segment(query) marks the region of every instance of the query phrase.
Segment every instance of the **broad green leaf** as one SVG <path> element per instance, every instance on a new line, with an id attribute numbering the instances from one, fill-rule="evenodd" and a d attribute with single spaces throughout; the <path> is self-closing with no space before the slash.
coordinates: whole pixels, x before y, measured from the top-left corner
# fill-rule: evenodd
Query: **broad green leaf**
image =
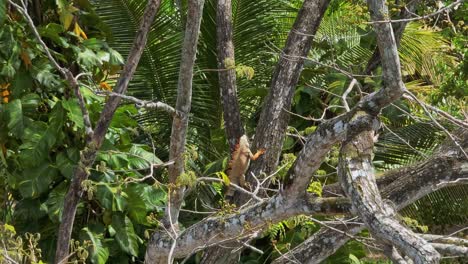
<path id="1" fill-rule="evenodd" d="M 47 87 L 54 87 L 58 88 L 60 84 L 60 80 L 58 75 L 54 74 L 55 70 L 49 63 L 41 62 L 43 63 L 35 63 L 32 68 L 32 73 L 34 78 L 43 85 Z"/>
<path id="2" fill-rule="evenodd" d="M 1 69 L 0 74 L 6 76 L 10 78 L 13 78 L 16 72 L 16 70 L 12 64 L 8 62 L 6 63 L 5 63 Z"/>
<path id="3" fill-rule="evenodd" d="M 39 95 L 32 93 L 24 95 L 21 99 L 24 115 L 28 114 L 30 115 L 37 114 L 37 108 L 41 100 L 41 99 L 39 96 Z"/>
<path id="4" fill-rule="evenodd" d="M 58 170 L 50 166 L 46 163 L 42 163 L 39 167 L 28 168 L 23 171 L 20 179 L 18 188 L 21 194 L 24 198 L 37 197 L 49 189 L 49 186 L 52 182 L 58 175 Z"/>
<path id="5" fill-rule="evenodd" d="M 128 167 L 131 169 L 145 169 L 149 168 L 150 164 L 162 164 L 163 162 L 152 153 L 143 149 L 143 145 L 138 145 L 134 144 L 131 148 L 129 152 L 128 159 Z"/>
<path id="6" fill-rule="evenodd" d="M 45 38 L 47 38 L 51 40 L 56 44 L 67 49 L 70 45 L 66 38 L 62 37 L 60 34 L 64 31 L 64 27 L 62 25 L 54 23 L 50 23 L 44 27 L 40 27 L 38 30 L 41 36 Z"/>
<path id="7" fill-rule="evenodd" d="M 84 46 L 92 50 L 97 51 L 98 51 L 105 47 L 108 44 L 102 40 L 94 38 L 88 38 L 90 39 L 83 40 L 82 43 Z"/>
<path id="8" fill-rule="evenodd" d="M 96 95 L 95 93 L 88 88 L 86 87 L 80 87 L 80 90 L 84 98 L 87 102 L 89 104 L 93 103 L 94 102 L 103 102 L 105 98 L 106 97 Z"/>
<path id="9" fill-rule="evenodd" d="M 79 52 L 77 58 L 78 63 L 82 66 L 88 69 L 90 69 L 96 66 L 101 66 L 102 63 L 101 62 L 98 58 L 96 54 L 92 50 L 88 49 L 84 49 L 84 51 Z"/>
<path id="10" fill-rule="evenodd" d="M 16 138 L 20 138 L 22 135 L 24 130 L 23 113 L 21 101 L 20 99 L 15 99 L 5 106 L 8 120 L 8 124 L 7 126 L 10 131 Z"/>
<path id="11" fill-rule="evenodd" d="M 73 13 L 71 12 L 70 11 L 68 7 L 64 9 L 60 12 L 59 18 L 60 16 L 60 21 L 63 26 L 65 30 L 67 30 L 69 29 L 74 17 Z"/>
<path id="12" fill-rule="evenodd" d="M 124 211 L 127 205 L 127 194 L 123 192 L 118 188 L 109 186 L 109 185 L 104 183 L 100 183 L 97 187 L 97 191 L 96 196 L 98 200 L 104 208 L 113 211 Z"/>
<path id="13" fill-rule="evenodd" d="M 141 192 L 141 188 L 135 187 L 139 185 L 134 184 L 130 184 L 125 190 L 125 192 L 128 196 L 127 200 L 128 202 L 128 207 L 127 209 L 129 213 L 129 217 L 134 221 L 139 224 L 143 224 L 147 222 L 146 220 L 147 210 L 145 202 L 142 197 L 145 194 Z"/>
<path id="14" fill-rule="evenodd" d="M 78 99 L 74 98 L 69 100 L 63 101 L 62 102 L 63 107 L 67 110 L 67 116 L 68 116 L 70 120 L 74 122 L 78 128 L 84 128 L 83 116 L 78 102 Z"/>
<path id="15" fill-rule="evenodd" d="M 130 219 L 122 213 L 115 213 L 112 217 L 112 226 L 116 232 L 115 237 L 121 249 L 127 253 L 134 256 L 138 256 L 138 238 L 134 230 L 133 225 Z"/>
<path id="16" fill-rule="evenodd" d="M 59 223 L 62 216 L 63 209 L 65 196 L 68 190 L 68 184 L 65 183 L 67 182 L 62 182 L 50 192 L 47 200 L 45 203 L 48 213 L 50 219 L 55 223 Z"/>
<path id="17" fill-rule="evenodd" d="M 215 174 L 217 174 L 219 178 L 220 176 L 226 186 L 229 186 L 230 184 L 230 180 L 228 176 L 225 174 L 227 173 L 225 173 L 221 171 L 222 172 L 218 172 Z"/>
<path id="18" fill-rule="evenodd" d="M 109 48 L 109 63 L 112 65 L 122 65 L 124 64 L 124 60 L 120 53 L 119 53 L 115 50 L 111 48 Z"/>
<path id="19" fill-rule="evenodd" d="M 49 150 L 56 143 L 55 135 L 47 132 L 49 128 L 47 124 L 43 122 L 39 121 L 35 121 L 29 126 L 25 129 L 23 136 L 23 144 L 19 147 L 21 151 L 19 156 L 22 163 L 27 166 L 35 166 L 39 164 L 48 157 Z"/>
<path id="20" fill-rule="evenodd" d="M 14 218 L 16 220 L 27 222 L 32 220 L 37 221 L 37 219 L 41 218 L 47 215 L 46 210 L 42 210 L 44 209 L 41 205 L 39 200 L 37 199 L 33 199 L 27 198 L 21 200 L 15 205 Z"/>
<path id="21" fill-rule="evenodd" d="M 22 139 L 24 143 L 19 147 L 22 151 L 20 154 L 20 159 L 25 166 L 37 166 L 44 160 L 47 158 L 50 150 L 57 142 L 61 140 L 63 136 L 61 130 L 65 116 L 65 113 L 60 103 L 57 103 L 49 116 L 49 124 L 43 123 L 45 122 L 36 121 L 30 124 L 24 131 Z"/>
<path id="22" fill-rule="evenodd" d="M 153 211 L 157 210 L 158 211 L 162 210 L 162 208 L 167 199 L 166 198 L 166 194 L 163 190 L 159 188 L 155 188 L 154 186 L 144 186 L 140 184 L 141 185 L 135 185 L 135 191 L 137 191 L 141 193 L 142 194 L 141 198 L 145 201 L 145 205 L 149 211 Z"/>
<path id="23" fill-rule="evenodd" d="M 20 69 L 16 74 L 13 80 L 12 80 L 10 89 L 12 94 L 15 95 L 15 98 L 20 98 L 24 99 L 23 93 L 31 91 L 33 83 L 32 82 L 33 80 L 31 76 L 30 72 L 23 69 Z M 37 94 L 34 95 L 38 96 Z"/>
<path id="24" fill-rule="evenodd" d="M 128 159 L 127 161 L 128 156 L 126 154 L 122 153 L 113 153 L 111 152 L 107 154 L 108 159 L 107 160 L 108 165 L 113 169 L 122 169 L 127 167 L 128 165 Z"/>
<path id="25" fill-rule="evenodd" d="M 97 187 L 96 197 L 100 203 L 102 207 L 106 208 L 104 209 L 112 210 L 113 200 L 114 195 L 112 190 L 111 187 L 106 184 L 99 184 Z"/>
<path id="26" fill-rule="evenodd" d="M 57 155 L 56 160 L 56 164 L 60 171 L 62 175 L 68 179 L 71 179 L 75 168 L 76 166 L 76 162 L 72 161 L 65 152 L 61 152 Z"/>
<path id="27" fill-rule="evenodd" d="M 134 105 L 124 105 L 126 106 L 119 107 L 113 117 L 111 124 L 112 127 L 121 128 L 136 127 L 138 123 L 137 122 L 134 118 L 129 115 L 132 114 L 136 114 L 137 110 Z"/>
<path id="28" fill-rule="evenodd" d="M 82 236 L 84 236 L 86 240 L 90 240 L 92 245 L 91 246 L 91 251 L 90 249 L 91 257 L 91 262 L 95 264 L 105 264 L 107 261 L 109 257 L 109 250 L 108 248 L 103 246 L 101 239 L 103 238 L 103 234 L 97 234 L 88 229 L 88 227 L 84 227 L 81 231 Z"/>

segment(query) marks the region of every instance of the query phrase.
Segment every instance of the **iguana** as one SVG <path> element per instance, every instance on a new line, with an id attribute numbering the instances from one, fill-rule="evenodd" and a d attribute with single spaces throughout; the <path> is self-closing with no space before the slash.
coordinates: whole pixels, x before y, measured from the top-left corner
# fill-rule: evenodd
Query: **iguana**
<path id="1" fill-rule="evenodd" d="M 266 151 L 263 149 L 259 150 L 255 155 L 251 153 L 250 147 L 247 136 L 243 135 L 239 140 L 239 142 L 236 146 L 234 151 L 231 156 L 231 160 L 228 167 L 227 172 L 228 177 L 231 183 L 235 184 L 241 187 L 246 187 L 245 178 L 245 173 L 249 166 L 250 160 L 255 160 L 262 155 Z M 228 186 L 225 197 L 232 197 L 234 193 L 234 188 Z"/>

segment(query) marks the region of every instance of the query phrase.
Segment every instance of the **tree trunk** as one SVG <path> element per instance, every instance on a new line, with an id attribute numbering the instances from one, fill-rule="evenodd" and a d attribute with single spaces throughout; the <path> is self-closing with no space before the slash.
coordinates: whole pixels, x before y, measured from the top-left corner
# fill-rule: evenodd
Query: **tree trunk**
<path id="1" fill-rule="evenodd" d="M 166 230 L 171 233 L 175 241 L 179 235 L 178 220 L 180 210 L 186 190 L 186 186 L 180 185 L 178 181 L 179 176 L 184 173 L 185 159 L 184 153 L 188 126 L 188 120 L 191 107 L 192 91 L 193 70 L 195 63 L 200 27 L 203 13 L 204 0 L 189 0 L 186 26 L 184 39 L 182 48 L 177 93 L 177 100 L 175 109 L 179 114 L 174 116 L 173 120 L 171 137 L 169 159 L 175 162 L 169 168 L 169 188 L 167 205 L 163 222 Z M 145 259 L 145 263 L 172 263 L 173 260 L 172 251 L 169 255 L 163 254 L 157 250 L 158 246 L 153 243 L 154 239 L 151 239 L 148 244 Z"/>
<path id="2" fill-rule="evenodd" d="M 79 202 L 83 192 L 81 183 L 88 178 L 89 172 L 89 168 L 93 165 L 97 152 L 100 148 L 113 116 L 122 98 L 115 96 L 110 97 L 101 114 L 91 139 L 87 143 L 86 147 L 82 152 L 78 166 L 74 173 L 72 181 L 68 191 L 65 197 L 65 201 L 62 219 L 60 224 L 55 259 L 55 263 L 66 262 L 68 256 L 70 240 L 77 208 Z M 143 52 L 149 30 L 159 8 L 160 4 L 160 0 L 149 0 L 144 13 L 141 24 L 126 63 L 117 83 L 114 93 L 124 94 L 133 75 Z"/>
<path id="3" fill-rule="evenodd" d="M 293 95 L 303 67 L 304 59 L 308 54 L 310 50 L 314 36 L 319 26 L 330 0 L 305 0 L 298 14 L 292 29 L 289 34 L 287 40 L 272 78 L 271 87 L 268 95 L 262 108 L 259 124 L 256 129 L 255 137 L 252 149 L 254 151 L 262 148 L 266 149 L 266 153 L 255 162 L 251 163 L 250 169 L 246 174 L 247 181 L 252 185 L 254 182 L 250 174 L 258 175 L 262 172 L 269 174 L 276 168 L 279 160 L 290 115 L 283 110 L 290 110 Z M 205 254 L 210 260 L 206 259 L 205 264 L 212 263 L 220 263 L 225 256 L 230 254 L 231 249 L 225 249 L 220 247 L 216 247 L 208 250 Z M 248 197 L 241 193 L 235 192 L 233 202 L 238 205 L 244 204 Z M 217 18 L 226 21 L 228 17 L 220 18 L 221 12 L 217 14 Z M 222 4 L 225 0 L 219 0 L 218 5 Z M 228 122 L 236 122 L 235 118 Z M 218 27 L 218 40 L 220 36 Z M 228 50 L 225 55 L 230 55 Z M 226 263 L 238 263 L 230 261 Z M 224 26 L 224 23 L 217 26 Z M 223 103 L 225 103 L 224 96 L 223 97 Z M 228 133 L 229 141 L 231 139 Z M 238 259 L 237 256 L 232 259 Z"/>
<path id="4" fill-rule="evenodd" d="M 218 71 L 220 91 L 222 99 L 222 104 L 225 129 L 230 148 L 230 153 L 234 152 L 235 146 L 238 142 L 239 138 L 244 134 L 244 129 L 241 120 L 237 95 L 236 83 L 235 60 L 233 41 L 232 14 L 232 7 L 231 0 L 218 0 L 217 7 L 216 21 L 217 41 L 218 67 Z"/>
<path id="5" fill-rule="evenodd" d="M 372 166 L 372 155 L 374 132 L 370 130 L 361 133 L 353 138 L 349 138 L 342 146 L 338 171 L 339 178 L 343 189 L 351 201 L 354 213 L 360 216 L 370 231 L 374 235 L 385 244 L 393 245 L 413 259 L 416 264 L 439 263 L 440 256 L 434 248 L 427 242 L 399 223 L 395 218 L 395 210 L 388 204 L 383 202 L 375 180 L 374 169 Z"/>

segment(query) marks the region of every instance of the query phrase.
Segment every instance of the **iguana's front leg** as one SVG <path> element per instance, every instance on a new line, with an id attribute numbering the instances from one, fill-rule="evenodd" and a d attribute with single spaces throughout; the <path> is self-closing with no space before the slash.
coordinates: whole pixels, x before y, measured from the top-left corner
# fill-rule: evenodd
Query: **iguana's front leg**
<path id="1" fill-rule="evenodd" d="M 250 159 L 255 161 L 257 159 L 262 155 L 265 153 L 265 149 L 262 149 L 258 150 L 253 156 L 252 152 L 249 152 L 249 155 Z"/>

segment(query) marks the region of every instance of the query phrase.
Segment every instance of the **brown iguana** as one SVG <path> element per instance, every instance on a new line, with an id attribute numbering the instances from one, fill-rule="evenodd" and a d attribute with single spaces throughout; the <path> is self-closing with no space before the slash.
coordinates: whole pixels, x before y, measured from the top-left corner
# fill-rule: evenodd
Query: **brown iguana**
<path id="1" fill-rule="evenodd" d="M 252 154 L 248 140 L 247 136 L 243 135 L 239 140 L 239 142 L 231 156 L 231 161 L 229 162 L 229 166 L 227 172 L 228 177 L 231 183 L 235 184 L 241 187 L 246 187 L 245 178 L 245 173 L 249 166 L 250 160 L 255 160 L 262 155 L 266 151 L 263 149 L 259 150 L 255 155 Z M 229 186 L 226 192 L 226 197 L 232 197 L 235 189 Z"/>

